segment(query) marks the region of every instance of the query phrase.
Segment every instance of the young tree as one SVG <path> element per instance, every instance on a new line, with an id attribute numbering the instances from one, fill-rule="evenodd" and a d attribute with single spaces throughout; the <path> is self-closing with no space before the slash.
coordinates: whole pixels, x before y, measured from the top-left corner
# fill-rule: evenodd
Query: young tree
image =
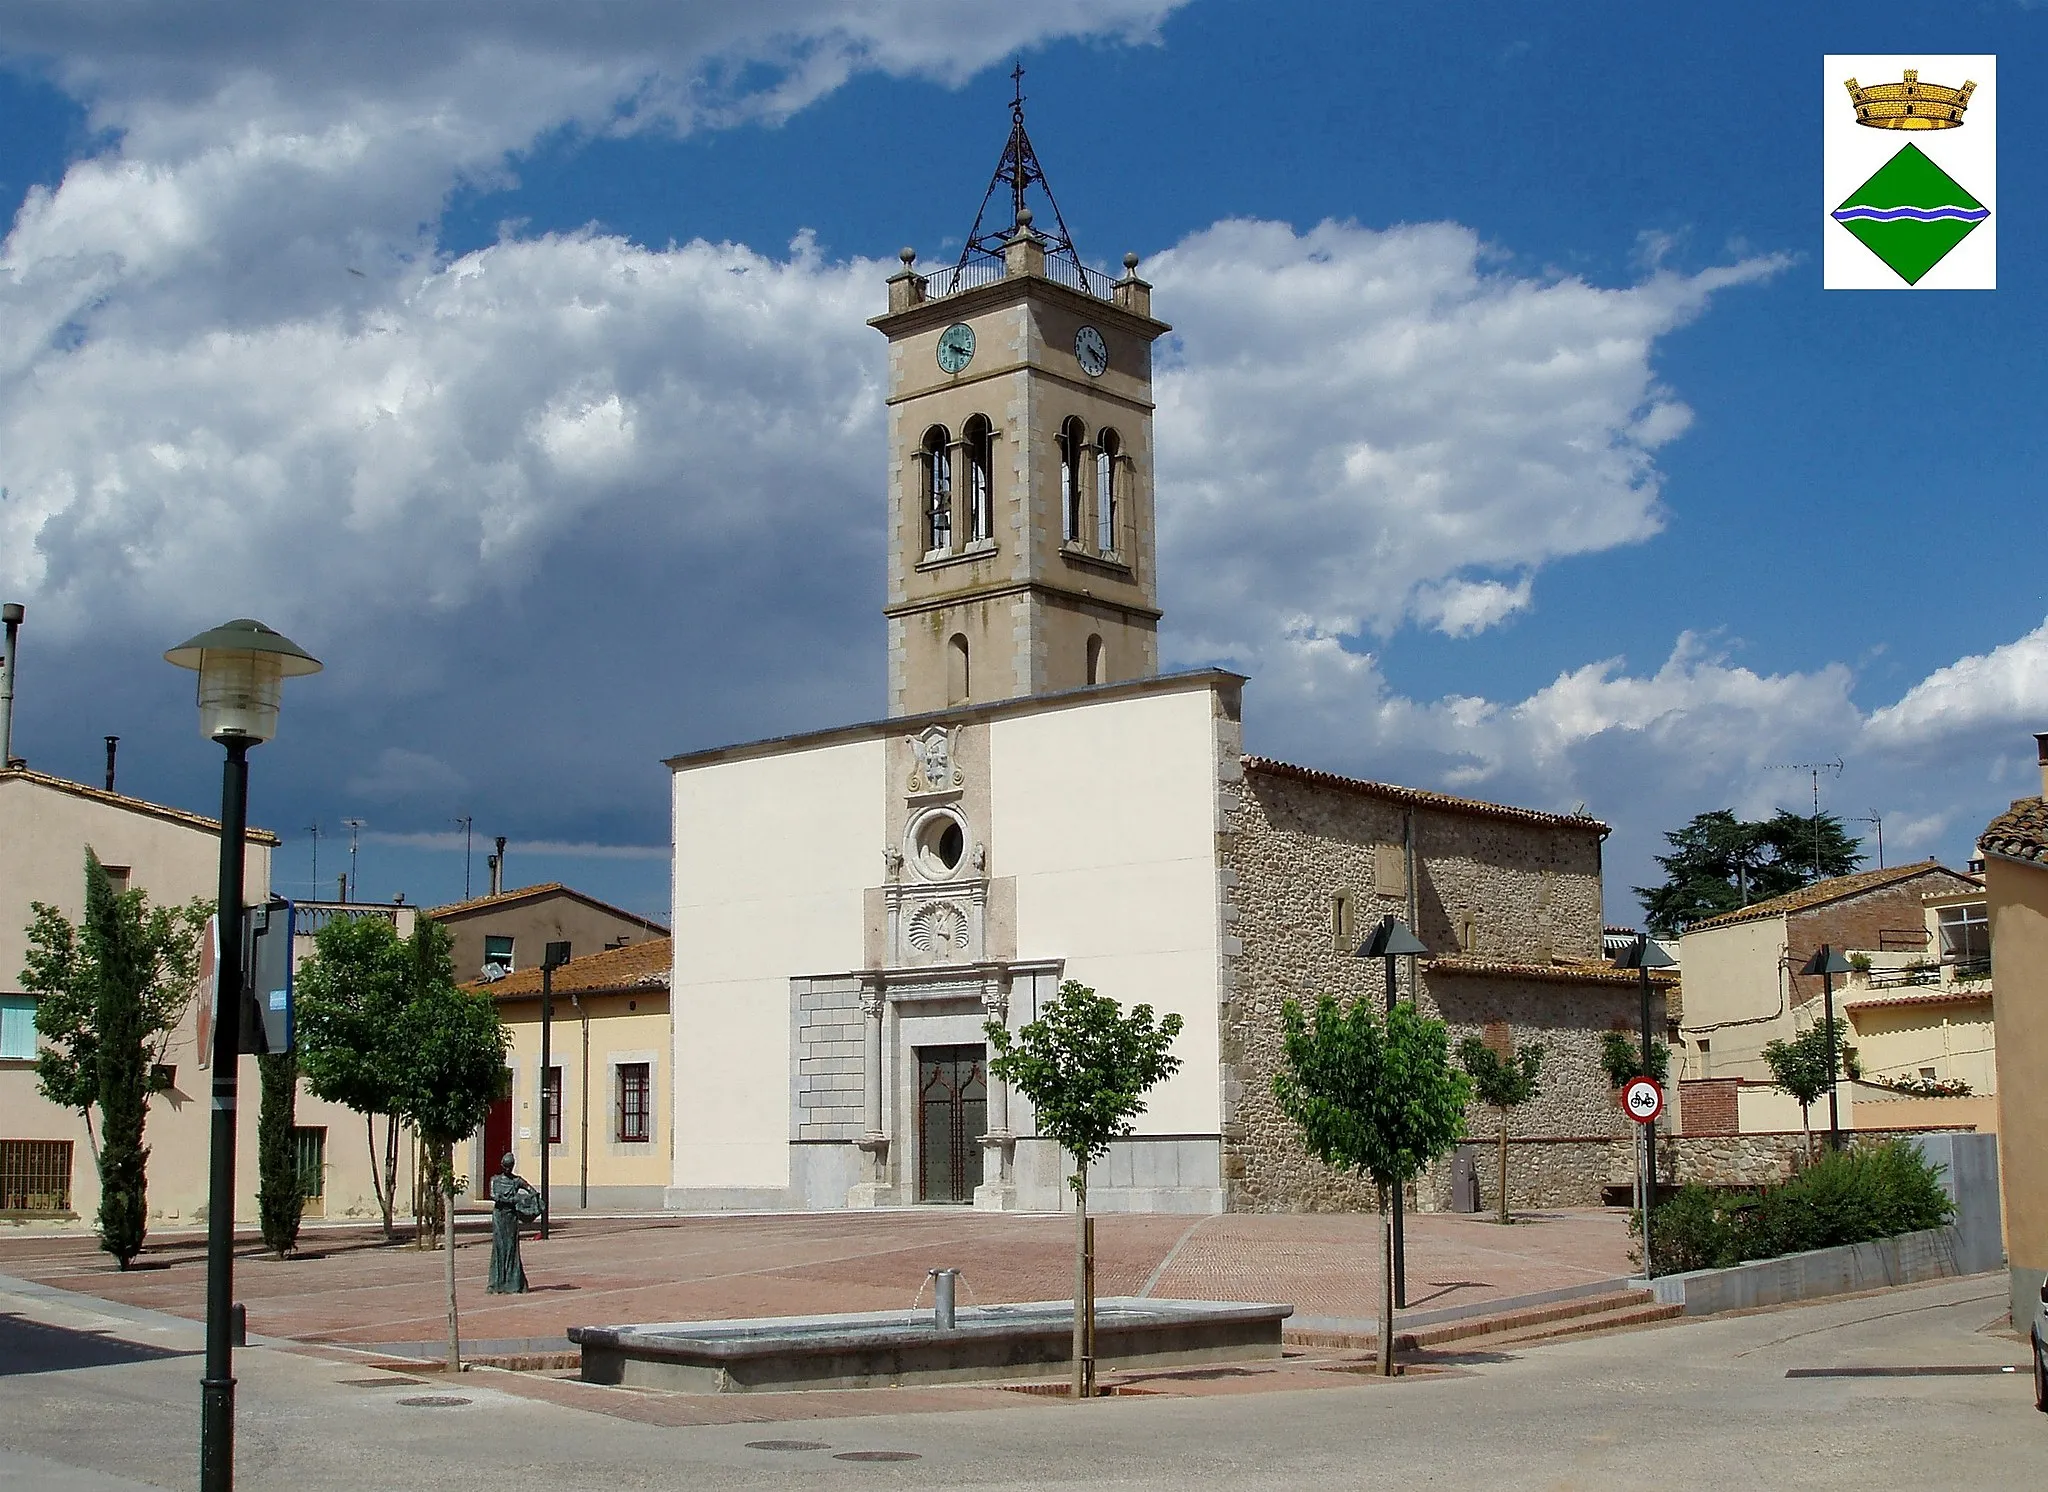
<path id="1" fill-rule="evenodd" d="M 448 1369 L 460 1370 L 460 1342 L 455 1277 L 454 1200 L 461 1184 L 453 1169 L 453 1147 L 483 1124 L 491 1105 L 507 1093 L 505 1058 L 508 1038 L 494 999 L 487 993 L 469 994 L 455 983 L 449 934 L 422 917 L 406 947 L 410 989 L 401 1029 L 410 1058 L 401 1109 L 416 1129 L 441 1201 L 448 1336 Z"/>
<path id="2" fill-rule="evenodd" d="M 258 1121 L 258 1213 L 262 1241 L 281 1260 L 296 1247 L 308 1189 L 298 1166 L 295 1107 L 299 1063 L 295 1052 L 257 1056 L 261 1088 L 261 1102 Z"/>
<path id="3" fill-rule="evenodd" d="M 1768 820 L 1743 821 L 1726 809 L 1699 814 L 1683 828 L 1665 833 L 1674 853 L 1656 858 L 1667 874 L 1662 886 L 1634 888 L 1644 905 L 1648 930 L 1660 936 L 1675 936 L 1691 923 L 1808 885 L 1817 879 L 1848 874 L 1861 863 L 1860 840 L 1847 834 L 1836 815 L 1804 816 L 1781 810 Z"/>
<path id="4" fill-rule="evenodd" d="M 99 995 L 98 971 L 72 924 L 56 908 L 32 902 L 25 963 L 20 975 L 24 992 L 37 996 L 35 1023 L 39 1039 L 36 1061 L 38 1089 L 51 1102 L 82 1115 L 89 1147 L 97 1163 L 99 1146 L 93 1111 L 99 1103 L 97 1002 Z M 181 907 L 153 907 L 141 887 L 115 897 L 120 916 L 133 924 L 150 975 L 141 993 L 146 1073 L 160 1064 L 194 994 L 202 939 L 212 903 L 199 899 Z M 95 862 L 88 849 L 88 878 Z"/>
<path id="5" fill-rule="evenodd" d="M 1281 1111 L 1301 1129 L 1308 1149 L 1333 1169 L 1357 1171 L 1377 1188 L 1382 1240 L 1379 1371 L 1392 1376 L 1393 1306 L 1391 1196 L 1462 1138 L 1471 1082 L 1450 1065 L 1448 1031 L 1443 1022 L 1420 1014 L 1411 1003 L 1399 1003 L 1382 1018 L 1370 999 L 1360 998 L 1344 1009 L 1332 995 L 1318 1000 L 1311 1020 L 1293 999 L 1282 1004 L 1283 1066 L 1272 1084 Z"/>
<path id="6" fill-rule="evenodd" d="M 1766 1043 L 1761 1054 L 1776 1086 L 1799 1102 L 1809 1163 L 1814 1155 L 1809 1107 L 1829 1090 L 1829 1038 L 1834 1040 L 1838 1075 L 1848 1075 L 1855 1058 L 1854 1049 L 1842 1041 L 1844 1023 L 1838 1018 L 1831 1023 L 1822 1021 L 1797 1034 L 1790 1043 L 1778 1038 Z"/>
<path id="7" fill-rule="evenodd" d="M 1540 1043 L 1512 1048 L 1506 1058 L 1496 1052 L 1478 1035 L 1467 1035 L 1458 1047 L 1459 1061 L 1471 1079 L 1477 1100 L 1495 1108 L 1499 1116 L 1499 1223 L 1511 1223 L 1508 1195 L 1508 1136 L 1509 1110 L 1533 1100 L 1541 1092 L 1538 1079 L 1544 1050 Z"/>
<path id="8" fill-rule="evenodd" d="M 1038 1017 L 1013 1035 L 997 1021 L 986 1022 L 985 1031 L 994 1054 L 989 1069 L 1032 1100 L 1039 1132 L 1054 1139 L 1073 1159 L 1075 1168 L 1069 1182 L 1077 1197 L 1074 1394 L 1076 1400 L 1094 1393 L 1092 1281 L 1088 1267 L 1087 1166 L 1106 1155 L 1113 1137 L 1130 1133 L 1133 1119 L 1145 1110 L 1145 1094 L 1182 1065 L 1168 1049 L 1183 1027 L 1182 1017 L 1171 1012 L 1155 1022 L 1153 1008 L 1142 1003 L 1125 1015 L 1116 1001 L 1074 981 L 1067 981 Z"/>
<path id="9" fill-rule="evenodd" d="M 296 973 L 295 1015 L 302 1071 L 312 1094 L 360 1113 L 365 1119 L 373 1185 L 387 1243 L 393 1239 L 398 1127 L 403 1110 L 409 1060 L 402 1023 L 410 976 L 407 950 L 390 921 L 380 916 L 334 917 L 315 934 L 315 952 Z M 376 1118 L 385 1117 L 383 1155 L 379 1158 Z"/>
<path id="10" fill-rule="evenodd" d="M 142 1247 L 146 1232 L 146 1165 L 149 1152 L 144 1142 L 149 1071 L 144 993 L 151 977 L 150 956 L 132 903 L 124 905 L 97 857 L 88 849 L 86 865 L 86 905 L 81 942 L 82 961 L 95 970 L 97 990 L 94 1010 L 95 1062 L 103 1130 L 99 1157 L 100 1201 L 97 1228 L 100 1245 L 125 1270 Z"/>

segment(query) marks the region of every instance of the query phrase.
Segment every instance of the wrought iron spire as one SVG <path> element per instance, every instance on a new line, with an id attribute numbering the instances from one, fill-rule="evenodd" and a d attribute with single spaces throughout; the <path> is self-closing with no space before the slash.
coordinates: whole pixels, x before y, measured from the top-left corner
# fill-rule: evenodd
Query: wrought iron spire
<path id="1" fill-rule="evenodd" d="M 1004 245 L 1021 228 L 1028 228 L 1042 240 L 1048 258 L 1065 258 L 1086 279 L 1086 273 L 1026 129 L 1022 80 L 1024 72 L 1020 61 L 1012 71 L 1013 90 L 1011 131 L 952 277 L 957 288 L 975 261 L 1002 263 Z M 1009 187 L 1010 223 L 983 227 L 999 187 Z M 1036 216 L 1027 205 L 1027 191 L 1035 183 L 1051 211 L 1051 231 L 1037 224 Z"/>

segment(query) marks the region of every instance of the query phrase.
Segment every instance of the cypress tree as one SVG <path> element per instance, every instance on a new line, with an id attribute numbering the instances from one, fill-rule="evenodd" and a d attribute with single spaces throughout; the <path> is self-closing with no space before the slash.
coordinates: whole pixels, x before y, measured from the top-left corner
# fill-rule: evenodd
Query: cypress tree
<path id="1" fill-rule="evenodd" d="M 259 1223 L 264 1245 L 282 1259 L 296 1246 L 306 1196 L 305 1179 L 299 1171 L 296 1140 L 295 1103 L 299 1060 L 294 1052 L 258 1056 L 257 1060 L 261 1082 L 261 1104 L 258 1121 Z"/>
<path id="2" fill-rule="evenodd" d="M 148 1072 L 144 994 L 154 975 L 154 961 L 144 947 L 136 892 L 116 893 L 101 862 L 89 848 L 86 860 L 86 906 L 82 942 L 86 963 L 95 970 L 96 1075 L 103 1137 L 98 1160 L 101 1196 L 97 1225 L 99 1244 L 125 1270 L 142 1248 L 146 1232 L 146 1167 L 148 1152 L 144 1142 Z"/>

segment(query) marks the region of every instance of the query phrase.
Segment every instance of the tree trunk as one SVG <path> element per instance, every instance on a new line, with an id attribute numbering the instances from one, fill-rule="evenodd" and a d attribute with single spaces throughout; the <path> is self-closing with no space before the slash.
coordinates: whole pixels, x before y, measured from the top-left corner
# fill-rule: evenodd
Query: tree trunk
<path id="1" fill-rule="evenodd" d="M 440 1176 L 436 1181 L 443 1184 L 446 1192 L 443 1209 L 444 1273 L 447 1301 L 448 1349 L 448 1370 L 452 1375 L 461 1372 L 459 1328 L 456 1286 L 455 1245 L 452 1191 L 444 1184 L 452 1179 L 452 1145 L 446 1147 Z"/>
<path id="2" fill-rule="evenodd" d="M 375 1132 L 375 1116 L 365 1111 L 366 1135 L 373 1192 L 381 1213 L 386 1243 L 392 1241 L 392 1207 L 382 1181 Z"/>
<path id="3" fill-rule="evenodd" d="M 382 1201 L 384 1230 L 387 1241 L 396 1239 L 393 1219 L 395 1204 L 397 1115 L 387 1114 L 384 1161 L 385 1179 Z"/>
<path id="4" fill-rule="evenodd" d="M 1394 1308 L 1393 1263 L 1393 1225 L 1389 1189 L 1381 1186 L 1379 1200 L 1381 1219 L 1381 1293 L 1377 1367 L 1380 1376 L 1393 1376 Z"/>
<path id="5" fill-rule="evenodd" d="M 1809 1106 L 1803 1103 L 1801 1107 L 1802 1117 L 1802 1127 L 1804 1134 L 1804 1147 L 1809 1167 L 1813 1162 L 1814 1158 Z"/>
<path id="6" fill-rule="evenodd" d="M 1088 1357 L 1092 1347 L 1088 1331 L 1090 1309 L 1087 1249 L 1087 1213 L 1086 1164 L 1084 1159 L 1078 1163 L 1075 1177 L 1076 1209 L 1075 1305 L 1072 1340 L 1072 1398 L 1077 1404 L 1092 1390 L 1092 1363 Z"/>
<path id="7" fill-rule="evenodd" d="M 1499 1222 L 1504 1225 L 1511 1223 L 1508 1193 L 1508 1110 L 1503 1107 L 1500 1111 L 1499 1153 Z"/>

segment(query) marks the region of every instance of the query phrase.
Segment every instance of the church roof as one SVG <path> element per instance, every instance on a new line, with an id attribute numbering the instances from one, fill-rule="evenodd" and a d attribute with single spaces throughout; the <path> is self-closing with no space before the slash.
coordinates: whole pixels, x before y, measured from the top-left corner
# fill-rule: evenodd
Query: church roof
<path id="1" fill-rule="evenodd" d="M 1249 754 L 1242 759 L 1246 771 L 1343 789 L 1405 805 L 1542 826 L 1573 829 L 1607 835 L 1611 826 L 1582 813 L 1562 814 L 1463 798 L 1434 791 L 1354 778 Z"/>
<path id="2" fill-rule="evenodd" d="M 1434 957 L 1425 964 L 1426 971 L 1433 975 L 1509 978 L 1547 982 L 1639 986 L 1641 971 L 1617 969 L 1607 962 L 1595 960 L 1524 962 L 1461 954 Z M 1680 984 L 1679 972 L 1674 969 L 1650 970 L 1652 986 L 1667 989 Z"/>

